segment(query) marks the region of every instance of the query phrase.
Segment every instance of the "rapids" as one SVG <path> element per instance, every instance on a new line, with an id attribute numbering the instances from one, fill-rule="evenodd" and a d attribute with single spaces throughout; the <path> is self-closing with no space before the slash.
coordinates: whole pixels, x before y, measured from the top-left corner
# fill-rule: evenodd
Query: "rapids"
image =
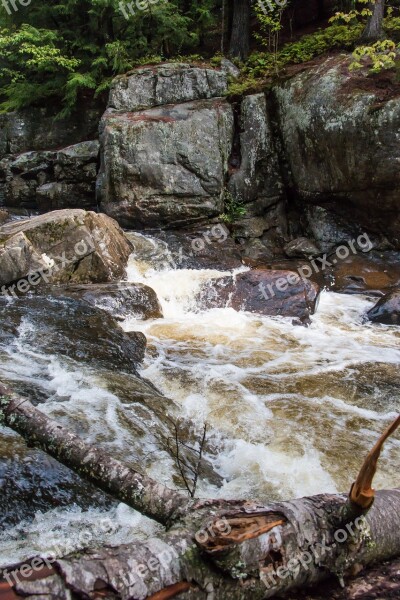
<path id="1" fill-rule="evenodd" d="M 155 290 L 163 307 L 164 319 L 140 322 L 133 315 L 123 322 L 125 331 L 142 331 L 148 339 L 148 349 L 140 373 L 172 401 L 169 416 L 190 418 L 199 433 L 207 422 L 209 439 L 206 456 L 219 478 L 201 480 L 198 495 L 213 497 L 252 497 L 282 499 L 310 494 L 348 490 L 362 459 L 383 429 L 399 411 L 400 330 L 395 327 L 364 323 L 364 313 L 375 301 L 364 296 L 323 292 L 310 327 L 294 326 L 291 318 L 263 317 L 226 308 L 199 311 L 194 297 L 204 283 L 228 273 L 219 271 L 176 269 L 171 263 L 168 245 L 151 237 L 131 233 L 137 250 L 128 265 L 128 280 L 147 284 Z M 132 427 L 120 417 L 123 401 L 118 395 L 118 385 L 112 392 L 105 383 L 110 374 L 100 368 L 86 367 L 61 355 L 43 356 L 23 341 L 30 332 L 28 322 L 19 332 L 18 341 L 11 349 L 0 345 L 0 379 L 38 386 L 48 399 L 41 408 L 121 458 L 132 458 Z M 125 506 L 113 504 L 81 506 L 75 502 L 65 508 L 58 507 L 7 527 L 0 534 L 0 565 L 10 564 L 36 554 L 54 551 L 58 554 L 102 542 L 123 543 L 135 536 L 150 536 L 159 527 Z M 150 434 L 142 449 L 143 464 L 150 475 L 172 487 L 176 484 L 174 463 L 166 452 L 154 453 L 154 443 Z M 400 441 L 395 436 L 386 443 L 375 482 L 376 488 L 396 486 L 400 456 Z M 23 452 L 23 442 L 10 430 L 0 429 L 0 460 Z"/>

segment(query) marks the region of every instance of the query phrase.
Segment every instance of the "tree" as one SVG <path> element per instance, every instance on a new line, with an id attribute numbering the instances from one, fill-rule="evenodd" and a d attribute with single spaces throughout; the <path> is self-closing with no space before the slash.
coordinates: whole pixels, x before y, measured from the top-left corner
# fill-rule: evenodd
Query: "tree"
<path id="1" fill-rule="evenodd" d="M 233 5 L 233 9 L 232 26 L 230 42 L 230 48 L 229 52 L 232 57 L 237 58 L 243 61 L 247 59 L 250 49 L 250 15 L 251 13 L 250 0 L 234 0 Z"/>
<path id="2" fill-rule="evenodd" d="M 372 2 L 369 7 L 373 14 L 369 17 L 361 39 L 364 42 L 375 42 L 379 40 L 384 38 L 383 23 L 385 8 L 385 0 L 375 0 L 375 2 Z"/>
<path id="3" fill-rule="evenodd" d="M 146 542 L 134 542 L 118 547 L 106 547 L 70 555 L 48 563 L 37 557 L 19 569 L 3 572 L 4 582 L 0 582 L 0 594 L 5 591 L 9 598 L 56 598 L 60 600 L 72 597 L 117 599 L 144 598 L 163 600 L 188 592 L 184 597 L 200 600 L 208 598 L 238 600 L 245 598 L 259 600 L 322 581 L 332 573 L 342 579 L 349 569 L 400 556 L 400 489 L 374 493 L 371 487 L 382 445 L 400 424 L 400 415 L 380 438 L 366 459 L 349 495 L 321 495 L 285 502 L 263 504 L 257 501 L 241 500 L 210 500 L 191 499 L 162 485 L 122 464 L 102 451 L 88 444 L 34 407 L 27 399 L 19 397 L 0 384 L 0 423 L 10 427 L 22 435 L 29 444 L 42 449 L 86 478 L 165 526 L 166 532 Z"/>

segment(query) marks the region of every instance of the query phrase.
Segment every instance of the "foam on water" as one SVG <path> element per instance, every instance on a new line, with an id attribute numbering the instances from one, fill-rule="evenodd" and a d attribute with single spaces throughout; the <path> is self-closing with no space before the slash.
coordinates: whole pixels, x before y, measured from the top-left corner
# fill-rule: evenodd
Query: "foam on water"
<path id="1" fill-rule="evenodd" d="M 372 303 L 367 297 L 322 293 L 318 310 L 309 328 L 293 326 L 292 320 L 279 317 L 263 317 L 226 308 L 200 311 L 194 298 L 205 283 L 228 273 L 211 270 L 174 270 L 167 266 L 161 255 L 169 250 L 164 243 L 141 236 L 151 259 L 130 257 L 128 280 L 147 284 L 156 291 L 164 311 L 165 319 L 143 322 L 131 317 L 123 323 L 126 330 L 144 331 L 148 339 L 148 351 L 141 373 L 176 403 L 176 413 L 194 421 L 200 428 L 207 421 L 214 448 L 206 456 L 223 479 L 221 488 L 200 480 L 199 494 L 210 497 L 254 497 L 276 499 L 349 489 L 361 460 L 386 425 L 398 412 L 398 368 L 400 361 L 399 328 L 366 324 L 363 316 Z M 49 399 L 41 408 L 65 424 L 70 424 L 89 441 L 100 443 L 115 455 L 129 460 L 132 432 L 120 417 L 123 406 L 119 398 L 105 388 L 106 375 L 60 356 L 43 356 L 24 345 L 24 336 L 32 333 L 29 322 L 24 322 L 16 345 L 0 354 L 0 378 L 27 383 L 34 381 Z M 77 507 L 54 510 L 0 534 L 0 566 L 52 549 L 58 536 L 80 547 L 97 543 L 122 543 L 137 535 L 151 535 L 158 527 L 121 504 L 105 514 L 96 510 L 82 511 Z M 400 448 L 399 438 L 393 438 L 385 445 L 375 487 L 396 486 Z M 172 487 L 173 463 L 165 452 L 149 465 L 148 474 Z M 109 516 L 115 527 L 113 531 L 96 534 L 86 542 L 78 534 L 83 530 L 93 531 L 97 522 Z M 150 439 L 144 442 L 143 453 L 154 451 Z"/>

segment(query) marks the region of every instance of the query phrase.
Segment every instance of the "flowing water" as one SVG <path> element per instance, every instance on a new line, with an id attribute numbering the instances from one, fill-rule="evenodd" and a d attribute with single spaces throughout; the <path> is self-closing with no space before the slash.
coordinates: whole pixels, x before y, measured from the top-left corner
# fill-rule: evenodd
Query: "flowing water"
<path id="1" fill-rule="evenodd" d="M 294 326 L 291 319 L 279 317 L 262 317 L 228 308 L 200 310 L 196 303 L 196 294 L 205 283 L 227 274 L 210 270 L 176 270 L 169 265 L 167 244 L 138 234 L 130 234 L 137 249 L 128 266 L 128 280 L 149 284 L 157 293 L 164 311 L 164 319 L 141 321 L 132 316 L 123 323 L 125 331 L 142 331 L 148 339 L 148 349 L 140 373 L 173 401 L 167 408 L 171 416 L 192 420 L 199 435 L 207 422 L 209 440 L 206 457 L 218 477 L 200 480 L 199 495 L 213 497 L 283 499 L 316 493 L 348 490 L 364 457 L 380 433 L 399 411 L 400 330 L 395 327 L 374 325 L 364 322 L 364 314 L 374 301 L 366 297 L 323 292 L 317 312 L 310 327 Z M 41 408 L 84 435 L 90 441 L 96 441 L 121 458 L 137 460 L 132 451 L 132 426 L 120 416 L 126 405 L 114 387 L 112 392 L 107 384 L 109 373 L 80 365 L 60 355 L 44 356 L 23 345 L 27 331 L 21 330 L 18 345 L 0 351 L 0 379 L 39 385 L 48 400 Z M 134 535 L 149 536 L 159 527 L 123 505 L 84 507 L 74 505 L 41 513 L 0 533 L 0 566 L 52 550 L 61 553 L 71 549 L 105 541 L 115 543 L 127 541 Z M 166 451 L 154 452 L 155 443 L 150 432 L 139 457 L 150 475 L 170 486 L 177 485 L 176 472 L 171 458 Z M 385 445 L 375 483 L 377 488 L 396 486 L 400 451 L 400 439 L 395 436 Z M 10 454 L 22 453 L 23 442 L 12 432 L 0 430 L 0 449 L 7 447 Z M 108 519 L 108 525 L 99 531 L 100 519 Z"/>

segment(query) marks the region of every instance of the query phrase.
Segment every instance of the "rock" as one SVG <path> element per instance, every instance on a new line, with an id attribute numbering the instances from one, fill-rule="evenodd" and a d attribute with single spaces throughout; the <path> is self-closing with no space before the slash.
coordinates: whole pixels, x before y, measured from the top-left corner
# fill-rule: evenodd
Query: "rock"
<path id="1" fill-rule="evenodd" d="M 231 175 L 228 188 L 235 199 L 245 204 L 254 203 L 258 204 L 253 211 L 254 216 L 263 215 L 268 206 L 275 204 L 282 195 L 283 185 L 280 172 L 274 137 L 269 119 L 265 94 L 258 94 L 245 97 L 241 103 L 239 120 L 240 152 L 241 156 L 238 168 L 234 169 Z"/>
<path id="2" fill-rule="evenodd" d="M 378 302 L 367 314 L 368 319 L 373 322 L 389 325 L 400 325 L 400 288 L 383 297 Z"/>
<path id="3" fill-rule="evenodd" d="M 146 346 L 146 337 L 140 332 L 125 333 L 110 315 L 84 301 L 65 297 L 48 297 L 37 295 L 27 295 L 9 303 L 7 299 L 0 296 L 1 316 L 1 333 L 0 342 L 18 335 L 22 322 L 30 323 L 30 328 L 24 332 L 24 344 L 44 354 L 57 354 L 68 357 L 78 363 L 100 368 L 121 371 L 137 375 L 137 367 L 143 359 Z"/>
<path id="4" fill-rule="evenodd" d="M 58 293 L 64 296 L 75 297 L 111 314 L 114 319 L 124 320 L 129 317 L 134 317 L 142 320 L 163 318 L 162 308 L 155 292 L 152 288 L 146 285 L 138 283 L 134 283 L 118 282 L 120 283 L 102 284 L 90 284 L 74 286 L 69 286 L 59 289 Z"/>
<path id="5" fill-rule="evenodd" d="M 231 166 L 228 189 L 235 202 L 245 207 L 246 214 L 235 221 L 234 226 L 235 235 L 240 238 L 257 238 L 273 228 L 277 230 L 282 237 L 285 233 L 287 228 L 283 197 L 283 186 L 273 132 L 271 127 L 265 94 L 257 94 L 244 97 L 240 109 L 236 149 L 237 166 Z M 235 158 L 235 142 L 234 151 L 230 161 Z"/>
<path id="6" fill-rule="evenodd" d="M 327 253 L 331 252 L 334 248 L 342 244 L 347 245 L 349 240 L 356 238 L 362 231 L 355 221 L 346 223 L 344 219 L 340 217 L 320 206 L 311 206 L 306 208 L 305 212 L 308 225 L 309 232 L 322 252 Z"/>
<path id="7" fill-rule="evenodd" d="M 136 69 L 114 79 L 110 90 L 109 107 L 121 111 L 131 112 L 162 105 L 175 104 L 191 101 L 224 96 L 227 91 L 227 77 L 226 72 L 208 68 L 193 66 L 186 63 L 168 63 L 157 66 L 149 66 Z"/>
<path id="8" fill-rule="evenodd" d="M 223 200 L 228 159 L 231 151 L 233 132 L 233 114 L 231 106 L 224 100 L 205 100 L 191 103 L 157 108 L 135 113 L 106 113 L 103 119 L 101 139 L 102 151 L 102 163 L 98 181 L 98 195 L 102 211 L 116 219 L 123 226 L 136 229 L 174 227 L 182 227 L 217 216 L 223 211 Z"/>
<path id="9" fill-rule="evenodd" d="M 158 247 L 157 255 L 147 258 L 175 269 L 205 269 L 232 270 L 242 266 L 240 251 L 238 246 L 229 234 L 225 224 L 217 223 L 207 227 L 181 232 L 157 232 L 153 234 L 159 241 L 164 242 L 163 246 Z"/>
<path id="10" fill-rule="evenodd" d="M 24 153 L 16 157 L 9 156 L 0 161 L 0 187 L 2 191 L 3 201 L 7 206 L 32 209 L 39 209 L 43 211 L 65 208 L 92 208 L 95 204 L 95 187 L 99 146 L 99 141 L 87 141 L 63 149 L 59 151 L 35 151 Z"/>
<path id="11" fill-rule="evenodd" d="M 310 315 L 315 313 L 319 296 L 319 285 L 308 280 L 300 278 L 295 271 L 276 271 L 264 270 L 253 270 L 233 276 L 228 276 L 213 280 L 202 289 L 197 299 L 201 308 L 231 307 L 238 311 L 242 310 L 269 316 L 297 317 L 301 322 L 307 322 Z"/>
<path id="12" fill-rule="evenodd" d="M 124 276 L 128 258 L 133 248 L 117 224 L 107 216 L 81 210 L 64 210 L 50 213 L 27 220 L 11 222 L 0 227 L 0 286 L 13 284 L 11 293 L 25 293 L 33 287 L 46 283 L 66 283 L 107 282 L 120 279 Z"/>
<path id="13" fill-rule="evenodd" d="M 396 287 L 400 286 L 400 252 L 384 252 L 380 253 L 372 251 L 365 254 L 352 255 L 336 264 L 330 271 L 331 279 L 331 287 L 332 291 L 344 293 L 363 293 L 368 292 L 369 295 L 384 295 Z M 329 255 L 328 260 L 332 263 L 333 257 Z"/>
<path id="14" fill-rule="evenodd" d="M 27 450 L 22 443 L 18 444 L 13 439 L 9 439 L 8 444 L 17 452 L 9 458 L 3 456 L 0 448 L 0 527 L 4 528 L 15 525 L 24 520 L 33 521 L 40 512 L 44 513 L 57 507 L 77 505 L 84 511 L 94 507 L 104 510 L 108 509 L 113 505 L 114 501 L 88 482 L 83 482 L 81 478 L 65 467 L 41 451 Z"/>
<path id="15" fill-rule="evenodd" d="M 350 57 L 341 55 L 328 58 L 318 65 L 298 74 L 282 84 L 275 86 L 273 92 L 277 107 L 284 148 L 289 165 L 295 193 L 301 203 L 321 206 L 331 214 L 335 221 L 339 215 L 350 227 L 353 222 L 365 231 L 385 235 L 396 248 L 400 246 L 400 217 L 399 204 L 400 180 L 400 146 L 398 140 L 398 133 L 400 126 L 400 102 L 397 84 L 391 80 L 392 74 L 386 72 L 374 77 L 365 77 L 364 73 L 349 72 Z M 315 235 L 322 250 L 326 250 Z"/>
<path id="16" fill-rule="evenodd" d="M 231 61 L 225 58 L 222 58 L 220 68 L 221 66 L 221 70 L 231 77 L 236 78 L 240 77 L 240 69 L 234 65 Z"/>
<path id="17" fill-rule="evenodd" d="M 56 111 L 52 107 L 42 108 L 34 108 L 30 107 L 17 112 L 8 113 L 0 115 L 0 159 L 9 154 L 18 154 L 30 151 L 40 151 L 52 148 L 59 148 L 79 143 L 84 140 L 91 139 L 96 137 L 102 110 L 100 104 L 96 107 L 81 109 L 76 113 L 64 119 L 55 119 Z"/>
<path id="18" fill-rule="evenodd" d="M 314 243 L 310 240 L 304 237 L 300 237 L 293 240 L 284 246 L 284 251 L 286 255 L 290 258 L 305 258 L 318 256 L 321 252 Z"/>
<path id="19" fill-rule="evenodd" d="M 9 218 L 9 213 L 5 210 L 0 209 L 0 225 L 4 224 Z"/>
<path id="20" fill-rule="evenodd" d="M 36 188 L 35 201 L 35 205 L 41 212 L 45 212 L 68 208 L 93 208 L 95 204 L 95 177 L 91 183 L 83 183 L 53 182 L 42 185 Z"/>

